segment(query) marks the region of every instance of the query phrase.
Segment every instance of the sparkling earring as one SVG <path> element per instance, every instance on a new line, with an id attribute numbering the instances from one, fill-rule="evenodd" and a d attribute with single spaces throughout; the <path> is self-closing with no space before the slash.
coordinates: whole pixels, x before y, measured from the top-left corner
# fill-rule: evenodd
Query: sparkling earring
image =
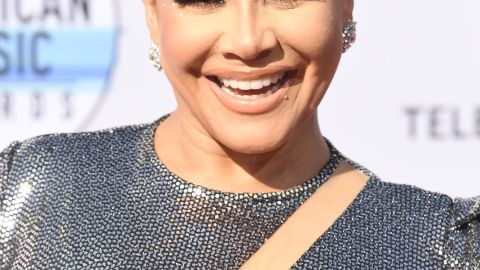
<path id="1" fill-rule="evenodd" d="M 356 27 L 357 23 L 354 21 L 351 20 L 347 22 L 343 29 L 342 37 L 343 39 L 343 53 L 345 53 L 352 45 L 356 40 Z"/>
<path id="2" fill-rule="evenodd" d="M 161 64 L 161 60 L 160 49 L 157 43 L 153 41 L 152 41 L 149 46 L 149 58 L 151 62 L 151 63 L 158 71 L 163 72 L 163 69 Z"/>

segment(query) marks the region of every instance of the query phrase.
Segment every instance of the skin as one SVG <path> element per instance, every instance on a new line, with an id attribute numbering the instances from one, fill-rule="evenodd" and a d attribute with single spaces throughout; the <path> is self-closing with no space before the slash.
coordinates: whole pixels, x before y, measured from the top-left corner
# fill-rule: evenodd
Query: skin
<path id="1" fill-rule="evenodd" d="M 299 0 L 295 2 L 284 0 L 226 0 L 225 4 L 203 8 L 199 6 L 181 6 L 170 0 L 144 0 L 147 22 L 152 39 L 159 45 L 162 57 L 162 66 L 174 89 L 178 107 L 157 129 L 154 138 L 155 149 L 159 157 L 169 169 L 187 181 L 217 190 L 233 192 L 266 192 L 282 190 L 299 184 L 317 174 L 328 160 L 329 152 L 318 125 L 316 110 L 332 80 L 342 53 L 342 28 L 352 16 L 353 0 Z M 269 68 L 295 70 L 295 77 L 287 90 L 282 92 L 280 102 L 267 110 L 239 111 L 226 107 L 212 90 L 207 76 L 213 76 L 218 69 L 244 72 L 253 75 Z"/>

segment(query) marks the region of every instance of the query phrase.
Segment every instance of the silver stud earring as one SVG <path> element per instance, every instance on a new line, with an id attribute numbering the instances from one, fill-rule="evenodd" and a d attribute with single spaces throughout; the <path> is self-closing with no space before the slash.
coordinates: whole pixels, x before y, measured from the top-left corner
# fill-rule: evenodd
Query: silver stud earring
<path id="1" fill-rule="evenodd" d="M 151 63 L 154 67 L 156 69 L 161 72 L 163 72 L 163 69 L 161 64 L 161 60 L 160 49 L 157 43 L 153 41 L 152 41 L 149 46 L 149 58 L 151 62 Z"/>
<path id="2" fill-rule="evenodd" d="M 343 52 L 345 53 L 352 45 L 356 40 L 356 27 L 357 23 L 354 21 L 351 20 L 347 22 L 343 29 L 342 37 L 343 39 Z"/>

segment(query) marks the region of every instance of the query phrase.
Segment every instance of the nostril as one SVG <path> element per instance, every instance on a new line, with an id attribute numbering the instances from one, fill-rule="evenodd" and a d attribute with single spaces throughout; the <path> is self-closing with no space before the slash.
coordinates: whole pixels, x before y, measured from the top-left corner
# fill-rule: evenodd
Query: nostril
<path id="1" fill-rule="evenodd" d="M 227 34 L 219 40 L 219 48 L 224 57 L 231 60 L 250 61 L 256 61 L 270 58 L 274 51 L 279 49 L 279 43 L 275 35 L 272 31 L 263 29 L 241 29 L 233 33 Z"/>
<path id="2" fill-rule="evenodd" d="M 270 50 L 263 50 L 259 52 L 258 52 L 254 50 L 247 51 L 249 50 L 244 50 L 240 51 L 232 52 L 227 52 L 223 54 L 226 59 L 231 60 L 240 60 L 244 62 L 249 61 L 253 61 L 257 60 L 266 59 L 271 55 L 272 51 Z"/>
<path id="3" fill-rule="evenodd" d="M 272 52 L 272 50 L 270 49 L 266 50 L 264 50 L 260 52 L 257 56 L 257 58 L 262 59 L 269 57 Z"/>

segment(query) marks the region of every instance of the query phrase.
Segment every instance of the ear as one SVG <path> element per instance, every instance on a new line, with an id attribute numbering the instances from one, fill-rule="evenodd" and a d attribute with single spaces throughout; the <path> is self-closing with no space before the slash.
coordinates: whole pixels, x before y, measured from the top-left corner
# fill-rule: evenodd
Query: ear
<path id="1" fill-rule="evenodd" d="M 344 22 L 346 22 L 350 20 L 353 20 L 353 14 L 354 4 L 354 0 L 342 0 L 343 4 L 342 9 L 342 13 Z"/>
<path id="2" fill-rule="evenodd" d="M 152 40 L 158 43 L 159 41 L 159 32 L 158 15 L 156 5 L 156 0 L 143 0 L 145 11 L 146 20 L 147 24 L 150 34 Z"/>

